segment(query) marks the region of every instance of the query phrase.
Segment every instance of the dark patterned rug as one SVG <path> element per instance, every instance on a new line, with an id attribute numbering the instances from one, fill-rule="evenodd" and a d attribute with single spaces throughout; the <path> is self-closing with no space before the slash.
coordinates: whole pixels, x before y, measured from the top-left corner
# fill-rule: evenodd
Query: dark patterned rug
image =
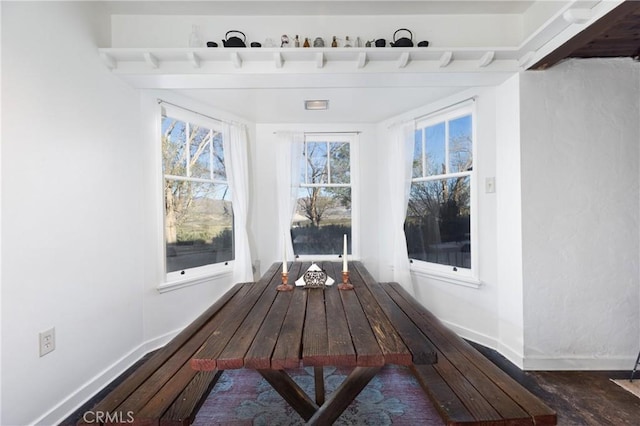
<path id="1" fill-rule="evenodd" d="M 195 426 L 228 425 L 303 425 L 304 421 L 258 373 L 252 370 L 226 370 L 201 408 L 193 424 Z M 434 408 L 413 376 L 407 368 L 398 366 L 386 366 L 380 372 L 357 397 L 334 424 L 339 425 L 440 425 L 444 424 Z M 314 400 L 314 380 L 312 367 L 287 371 L 294 381 Z M 324 368 L 326 394 L 328 395 L 339 386 L 349 373 L 348 369 L 329 367 Z"/>

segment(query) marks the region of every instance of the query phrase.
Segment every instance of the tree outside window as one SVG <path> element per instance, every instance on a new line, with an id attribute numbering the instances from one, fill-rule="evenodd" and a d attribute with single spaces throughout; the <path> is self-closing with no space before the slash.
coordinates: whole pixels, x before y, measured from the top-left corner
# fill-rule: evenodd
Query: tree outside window
<path id="1" fill-rule="evenodd" d="M 208 127 L 164 115 L 161 124 L 161 135 L 164 181 L 166 263 L 167 273 L 228 261 L 234 259 L 233 240 L 233 216 L 229 188 L 226 177 L 225 163 L 221 132 L 217 129 Z"/>
<path id="2" fill-rule="evenodd" d="M 295 255 L 341 255 L 343 250 L 343 235 L 347 233 L 350 251 L 352 230 L 351 207 L 352 196 L 351 173 L 351 145 L 352 135 L 306 135 L 302 160 L 300 166 L 300 187 L 298 193 L 297 206 L 292 225 L 291 232 Z"/>
<path id="3" fill-rule="evenodd" d="M 468 108 L 437 119 L 432 119 L 417 128 L 415 136 L 411 190 L 405 225 L 408 252 L 410 258 L 436 264 L 451 266 L 455 270 L 459 268 L 471 269 L 471 219 L 471 191 L 473 175 L 473 115 Z"/>

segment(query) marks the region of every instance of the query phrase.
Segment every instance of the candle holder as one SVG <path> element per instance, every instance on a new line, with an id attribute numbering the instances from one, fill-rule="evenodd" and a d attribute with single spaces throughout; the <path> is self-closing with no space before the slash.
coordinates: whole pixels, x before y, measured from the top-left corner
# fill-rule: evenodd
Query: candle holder
<path id="1" fill-rule="evenodd" d="M 343 271 L 342 274 L 342 283 L 337 286 L 341 290 L 351 290 L 354 288 L 349 279 L 349 272 L 347 271 Z"/>
<path id="2" fill-rule="evenodd" d="M 282 283 L 275 288 L 279 291 L 289 291 L 293 290 L 293 286 L 289 284 L 288 283 L 288 273 L 284 272 L 282 274 Z"/>

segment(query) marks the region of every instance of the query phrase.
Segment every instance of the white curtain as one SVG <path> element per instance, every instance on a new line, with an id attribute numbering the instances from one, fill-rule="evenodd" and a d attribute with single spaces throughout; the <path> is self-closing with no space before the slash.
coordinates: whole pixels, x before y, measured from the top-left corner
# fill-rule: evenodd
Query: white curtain
<path id="1" fill-rule="evenodd" d="M 294 254 L 290 231 L 292 220 L 296 210 L 301 174 L 301 164 L 304 145 L 304 133 L 281 132 L 277 134 L 277 142 L 275 147 L 276 161 L 276 167 L 278 219 L 278 260 L 282 259 L 286 253 L 286 258 L 289 262 L 294 260 Z"/>
<path id="2" fill-rule="evenodd" d="M 414 294 L 410 271 L 410 266 L 404 229 L 404 225 L 409 198 L 411 183 L 415 122 L 400 124 L 391 129 L 392 142 L 389 154 L 390 184 L 390 205 L 391 221 L 393 229 L 393 252 L 392 256 L 393 274 L 393 280 L 401 284 L 410 294 Z"/>
<path id="3" fill-rule="evenodd" d="M 248 232 L 249 178 L 248 151 L 247 131 L 246 126 L 233 123 L 224 123 L 223 128 L 223 146 L 225 157 L 227 178 L 231 191 L 231 196 L 234 215 L 234 243 L 235 247 L 234 282 L 249 282 L 254 281 L 252 269 L 252 260 Z"/>

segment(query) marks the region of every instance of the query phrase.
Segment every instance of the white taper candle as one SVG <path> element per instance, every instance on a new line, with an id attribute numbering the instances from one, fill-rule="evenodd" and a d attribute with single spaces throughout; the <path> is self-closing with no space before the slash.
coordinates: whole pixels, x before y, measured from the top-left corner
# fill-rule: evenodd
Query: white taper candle
<path id="1" fill-rule="evenodd" d="M 282 273 L 288 273 L 287 266 L 287 258 L 286 254 L 287 250 L 286 237 L 286 233 L 283 237 L 283 260 Z"/>
<path id="2" fill-rule="evenodd" d="M 343 272 L 348 272 L 347 252 L 347 234 L 344 234 L 343 239 Z"/>

